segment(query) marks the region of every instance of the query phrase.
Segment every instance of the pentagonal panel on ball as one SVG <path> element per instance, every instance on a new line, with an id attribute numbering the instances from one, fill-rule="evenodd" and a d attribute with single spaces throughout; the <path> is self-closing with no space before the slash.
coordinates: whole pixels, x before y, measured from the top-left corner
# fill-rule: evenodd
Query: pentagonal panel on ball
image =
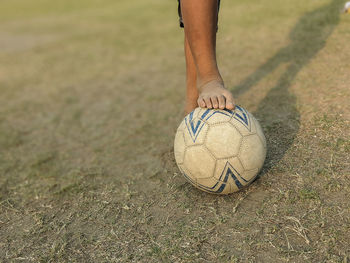
<path id="1" fill-rule="evenodd" d="M 210 178 L 199 178 L 197 181 L 197 187 L 202 190 L 211 193 L 222 194 L 222 182 L 221 182 L 217 180 L 213 177 L 208 177 Z"/>
<path id="2" fill-rule="evenodd" d="M 222 123 L 229 122 L 233 115 L 234 114 L 233 111 L 228 110 L 212 109 L 207 109 L 207 111 L 202 114 L 201 118 L 205 120 L 209 125 L 218 124 Z"/>
<path id="3" fill-rule="evenodd" d="M 184 165 L 193 177 L 200 179 L 201 178 L 208 178 L 212 176 L 214 171 L 215 165 L 215 160 L 211 155 L 206 149 L 204 146 L 193 146 L 187 148 L 185 154 L 184 161 Z"/>
<path id="4" fill-rule="evenodd" d="M 242 137 L 235 127 L 229 123 L 221 123 L 223 124 L 214 125 L 210 126 L 209 131 L 208 129 L 205 145 L 216 158 L 227 158 L 232 157 L 238 154 L 239 148 L 241 143 Z"/>
<path id="5" fill-rule="evenodd" d="M 256 133 L 253 135 L 243 137 L 242 145 L 240 150 L 239 157 L 239 158 L 243 165 L 245 169 L 246 170 L 261 169 L 262 166 L 264 162 L 266 155 L 266 149 Z"/>
<path id="6" fill-rule="evenodd" d="M 183 133 L 182 131 L 177 131 L 174 142 L 174 151 L 175 159 L 177 163 L 178 164 L 184 163 L 183 162 L 184 158 L 184 154 L 186 147 L 186 146 Z"/>
<path id="7" fill-rule="evenodd" d="M 245 170 L 243 174 L 242 175 L 243 178 L 248 181 L 251 181 L 255 179 L 259 171 L 259 170 L 257 167 L 256 169 L 250 170 Z"/>
<path id="8" fill-rule="evenodd" d="M 198 107 L 195 109 L 186 116 L 187 117 L 196 118 L 200 118 L 206 110 L 206 109 Z"/>
<path id="9" fill-rule="evenodd" d="M 197 187 L 202 190 L 207 192 L 217 194 L 224 195 L 229 194 L 233 192 L 231 188 L 231 184 L 228 182 L 223 182 L 215 180 L 215 178 L 209 178 L 205 179 L 201 179 L 197 180 Z"/>
<path id="10" fill-rule="evenodd" d="M 234 111 L 234 115 L 231 119 L 230 121 L 239 131 L 243 136 L 249 135 L 255 133 L 255 128 L 254 121 L 251 114 L 243 108 L 237 105 Z"/>
<path id="11" fill-rule="evenodd" d="M 215 170 L 214 175 L 216 179 L 217 179 L 221 182 L 226 184 L 226 186 L 224 190 L 227 192 L 227 188 L 229 184 L 230 186 L 230 190 L 231 192 L 235 192 L 239 190 L 244 187 L 247 183 L 241 175 L 244 173 L 244 169 L 241 163 L 238 158 L 239 157 L 233 157 L 235 158 L 226 159 L 222 159 L 217 161 Z"/>
<path id="12" fill-rule="evenodd" d="M 187 180 L 188 181 L 195 186 L 197 186 L 197 179 L 194 177 L 192 175 L 189 171 L 184 165 L 185 164 L 182 164 L 178 165 L 178 166 L 180 170 L 183 175 Z"/>
<path id="13" fill-rule="evenodd" d="M 195 118 L 193 119 L 189 116 L 188 116 L 184 119 L 186 127 L 184 133 L 185 142 L 187 146 L 198 145 L 203 144 L 205 139 L 206 134 L 209 127 L 208 126 L 204 121 L 199 118 Z"/>

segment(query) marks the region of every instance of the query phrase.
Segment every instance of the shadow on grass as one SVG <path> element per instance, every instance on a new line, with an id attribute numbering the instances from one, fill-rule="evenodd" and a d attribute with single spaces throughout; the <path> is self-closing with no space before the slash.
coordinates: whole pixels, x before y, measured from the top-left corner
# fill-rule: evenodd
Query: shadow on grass
<path id="1" fill-rule="evenodd" d="M 282 48 L 255 71 L 232 90 L 235 95 L 240 95 L 246 92 L 258 82 L 277 68 L 282 64 L 289 64 L 286 70 L 281 76 L 274 87 L 271 88 L 265 98 L 262 100 L 257 109 L 253 114 L 259 118 L 265 128 L 265 132 L 268 143 L 268 153 L 267 160 L 261 175 L 265 173 L 272 167 L 282 159 L 286 152 L 291 146 L 299 129 L 299 113 L 296 107 L 296 97 L 288 90 L 297 75 L 325 45 L 326 41 L 333 31 L 336 26 L 339 22 L 340 8 L 343 2 L 342 0 L 334 0 L 329 3 L 303 15 L 296 24 L 290 33 L 290 44 Z"/>

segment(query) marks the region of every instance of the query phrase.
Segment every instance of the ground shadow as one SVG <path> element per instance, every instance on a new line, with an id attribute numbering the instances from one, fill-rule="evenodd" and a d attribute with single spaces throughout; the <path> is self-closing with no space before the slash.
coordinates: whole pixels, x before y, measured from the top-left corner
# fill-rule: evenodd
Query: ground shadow
<path id="1" fill-rule="evenodd" d="M 274 55 L 270 58 L 253 73 L 232 89 L 235 96 L 240 95 L 246 92 L 262 79 L 273 71 L 282 64 L 288 64 L 287 69 L 281 76 L 274 87 L 271 88 L 266 96 L 258 106 L 258 109 L 253 114 L 260 120 L 264 127 L 269 147 L 267 159 L 262 174 L 266 173 L 274 164 L 280 161 L 291 146 L 299 129 L 299 113 L 296 107 L 296 97 L 288 90 L 293 81 L 302 68 L 309 63 L 312 58 L 325 46 L 326 41 L 333 31 L 335 27 L 339 22 L 340 11 L 340 7 L 343 2 L 342 0 L 332 0 L 331 2 L 303 15 L 298 21 L 290 33 L 290 44 L 282 48 Z"/>

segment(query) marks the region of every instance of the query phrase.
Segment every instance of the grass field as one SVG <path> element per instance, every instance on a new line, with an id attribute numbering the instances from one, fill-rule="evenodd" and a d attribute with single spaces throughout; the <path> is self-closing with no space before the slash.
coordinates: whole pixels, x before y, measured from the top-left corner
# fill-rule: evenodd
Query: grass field
<path id="1" fill-rule="evenodd" d="M 223 1 L 218 35 L 218 54 L 220 67 L 227 86 L 241 104 L 260 120 L 268 140 L 268 157 L 259 178 L 244 191 L 227 196 L 216 196 L 200 192 L 187 183 L 176 167 L 173 154 L 173 140 L 176 129 L 183 117 L 185 73 L 183 51 L 183 32 L 178 26 L 175 0 L 101 0 L 52 1 L 44 0 L 4 0 L 0 5 L 0 262 L 318 262 L 350 262 L 350 29 L 350 15 L 339 14 L 344 2 L 339 0 L 247 1 Z"/>

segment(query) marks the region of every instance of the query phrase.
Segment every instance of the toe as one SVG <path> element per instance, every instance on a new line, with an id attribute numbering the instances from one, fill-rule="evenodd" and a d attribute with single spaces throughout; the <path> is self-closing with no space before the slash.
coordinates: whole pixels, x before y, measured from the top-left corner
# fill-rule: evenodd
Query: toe
<path id="1" fill-rule="evenodd" d="M 203 98 L 205 102 L 207 108 L 211 109 L 212 108 L 212 104 L 210 98 L 211 97 L 206 97 L 204 98 Z"/>
<path id="2" fill-rule="evenodd" d="M 216 96 L 212 96 L 211 98 L 211 102 L 214 109 L 217 109 L 219 106 L 218 98 Z"/>
<path id="3" fill-rule="evenodd" d="M 226 108 L 230 110 L 233 110 L 235 107 L 235 105 L 233 97 L 231 93 L 229 91 L 226 95 L 225 93 L 226 103 Z"/>
<path id="4" fill-rule="evenodd" d="M 223 95 L 219 95 L 221 96 L 218 96 L 219 108 L 221 109 L 225 109 L 225 103 L 226 105 L 225 98 Z"/>
<path id="5" fill-rule="evenodd" d="M 204 102 L 203 98 L 199 98 L 197 101 L 198 104 L 201 108 L 205 108 L 206 107 L 205 100 Z"/>
<path id="6" fill-rule="evenodd" d="M 226 108 L 230 110 L 233 110 L 235 108 L 235 104 L 232 102 L 226 102 Z"/>

